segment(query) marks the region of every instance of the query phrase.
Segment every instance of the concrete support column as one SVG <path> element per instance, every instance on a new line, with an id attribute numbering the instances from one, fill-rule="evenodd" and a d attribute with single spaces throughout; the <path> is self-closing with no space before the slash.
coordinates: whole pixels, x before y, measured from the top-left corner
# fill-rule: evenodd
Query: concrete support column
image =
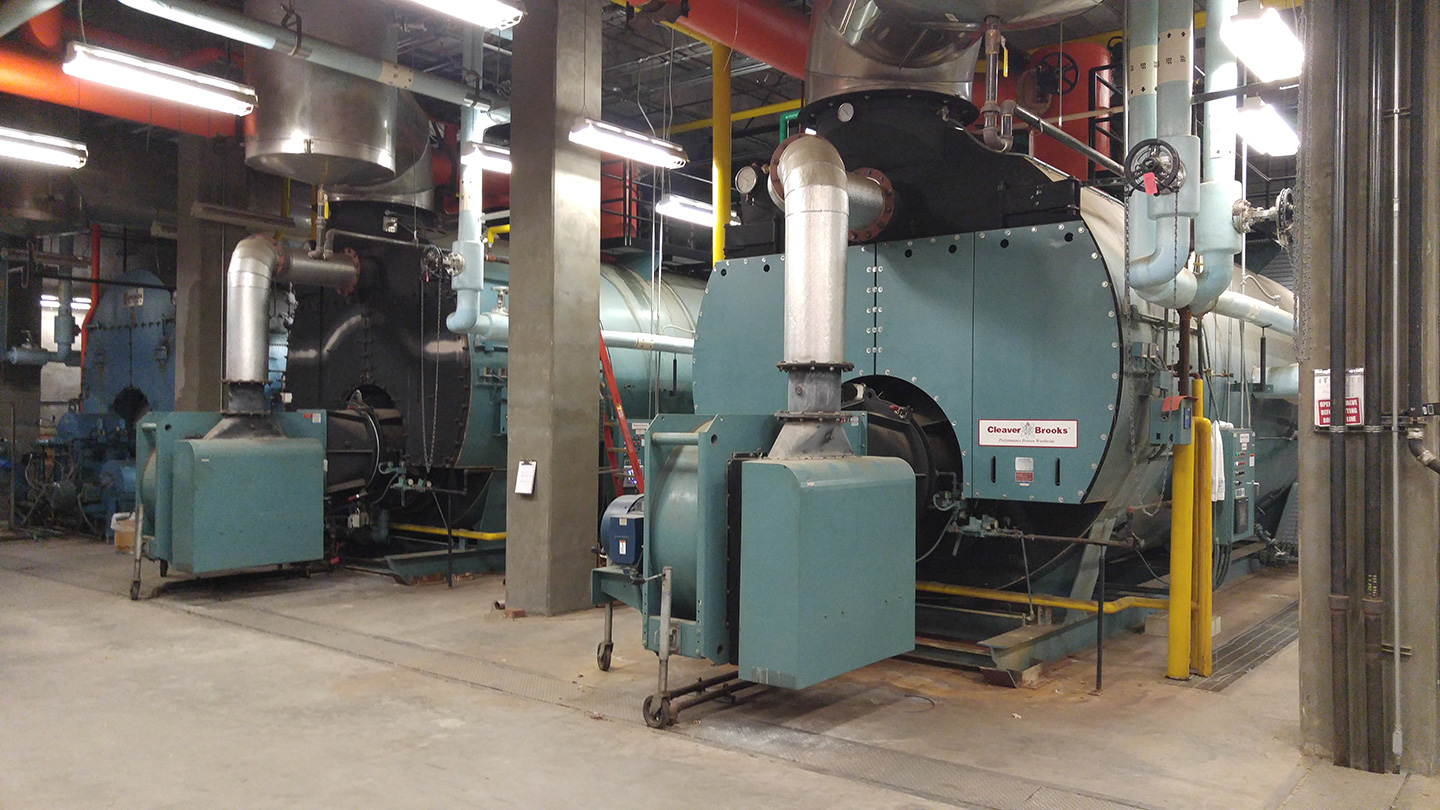
<path id="1" fill-rule="evenodd" d="M 176 324 L 176 355 L 175 406 L 177 410 L 217 411 L 222 406 L 224 273 L 229 254 L 238 240 L 247 235 L 244 229 L 199 221 L 190 216 L 191 205 L 197 201 L 246 208 L 248 200 L 243 146 L 235 139 L 209 140 L 187 135 L 179 135 L 177 203 Z"/>
<path id="2" fill-rule="evenodd" d="M 1337 80 L 1351 105 L 1346 121 L 1365 121 L 1374 97 L 1367 65 L 1368 4 L 1350 0 L 1319 0 L 1305 9 L 1307 65 L 1301 103 L 1301 218 L 1298 350 L 1301 364 L 1298 494 L 1301 580 L 1300 665 L 1301 732 L 1306 751 L 1359 767 L 1385 767 L 1433 775 L 1440 766 L 1440 531 L 1440 477 L 1415 461 L 1400 441 L 1399 512 L 1391 508 L 1391 436 L 1384 432 L 1381 464 L 1371 470 L 1362 463 L 1361 434 L 1342 436 L 1314 429 L 1314 369 L 1330 367 L 1331 313 L 1339 307 L 1349 313 L 1346 331 L 1347 367 L 1360 367 L 1365 340 L 1382 340 L 1385 358 L 1380 401 L 1365 401 L 1367 415 L 1394 413 L 1389 390 L 1390 347 L 1398 339 L 1401 345 L 1400 411 L 1440 398 L 1440 339 L 1435 313 L 1440 311 L 1440 189 L 1427 180 L 1440 165 L 1440 103 L 1433 90 L 1440 85 L 1440 14 L 1424 0 L 1401 4 L 1404 37 L 1424 37 L 1422 63 L 1411 62 L 1408 41 L 1401 44 L 1402 102 L 1411 112 L 1400 124 L 1401 180 L 1399 335 L 1365 333 L 1365 295 L 1381 295 L 1387 318 L 1391 293 L 1390 194 L 1391 122 L 1385 113 L 1378 133 L 1365 126 L 1348 127 L 1345 153 L 1336 155 Z M 1364 697 L 1366 672 L 1361 605 L 1365 526 L 1362 496 L 1364 476 L 1380 477 L 1384 560 L 1378 571 L 1383 608 L 1384 699 L 1379 706 Z M 1345 605 L 1349 648 L 1334 662 L 1331 645 L 1331 536 L 1345 536 L 1343 568 L 1350 596 Z M 1331 442 L 1347 442 L 1345 515 L 1331 509 Z M 1378 185 L 1367 176 L 1366 152 L 1372 138 L 1382 139 L 1383 170 Z M 1407 393 L 1409 355 L 1420 352 L 1425 378 L 1417 401 Z M 1344 242 L 1344 292 L 1331 284 L 1332 237 Z M 1411 207 L 1419 207 L 1424 247 L 1419 262 L 1410 262 Z M 1383 228 L 1366 228 L 1367 201 L 1370 194 L 1381 195 Z M 1419 312 L 1411 313 L 1407 287 L 1411 272 L 1424 280 Z M 1387 58 L 1380 75 L 1384 110 L 1390 109 L 1391 75 Z M 1440 423 L 1430 418 L 1426 425 L 1428 447 L 1440 450 Z M 1397 605 L 1401 656 L 1397 669 L 1390 651 Z M 1367 285 L 1366 262 L 1382 262 L 1381 284 Z M 1426 137 L 1420 149 L 1411 147 L 1410 130 L 1418 125 Z M 1332 193 L 1337 169 L 1347 174 L 1343 196 Z M 1381 735 L 1367 740 L 1367 725 L 1379 718 Z M 1391 530 L 1399 526 L 1398 561 L 1392 551 Z M 1387 44 L 1394 31 L 1388 18 L 1379 32 Z M 1336 18 L 1343 20 L 1344 38 L 1336 42 Z M 1370 248 L 1373 229 L 1378 230 L 1379 248 Z M 1409 90 L 1423 74 L 1424 91 Z M 1331 369 L 1332 386 L 1345 378 Z M 1402 733 L 1394 740 L 1397 713 Z M 1349 694 L 1336 696 L 1336 682 Z M 1335 733 L 1337 716 L 1346 727 Z"/>
<path id="3" fill-rule="evenodd" d="M 601 27 L 600 4 L 570 0 L 530 0 L 526 17 L 515 30 L 512 107 L 511 241 L 507 509 L 507 608 L 552 615 L 590 605 L 588 577 L 594 561 L 590 551 L 597 539 L 599 411 L 598 313 L 600 216 L 599 153 L 570 143 L 567 136 L 579 116 L 600 116 Z M 516 472 L 524 461 L 537 465 L 532 495 L 515 494 Z"/>

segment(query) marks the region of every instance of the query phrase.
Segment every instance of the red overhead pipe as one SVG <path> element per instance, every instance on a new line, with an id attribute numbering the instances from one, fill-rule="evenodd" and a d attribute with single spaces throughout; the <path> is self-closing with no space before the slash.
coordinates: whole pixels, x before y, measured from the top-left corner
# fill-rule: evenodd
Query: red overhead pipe
<path id="1" fill-rule="evenodd" d="M 207 111 L 75 79 L 64 73 L 59 64 L 43 60 L 0 46 L 0 93 L 6 93 L 205 137 L 236 135 L 236 122 L 234 116 Z"/>
<path id="2" fill-rule="evenodd" d="M 809 43 L 810 21 L 807 15 L 783 6 L 772 0 L 690 0 L 688 15 L 679 17 L 677 21 L 682 26 L 795 77 L 803 79 Z M 641 12 L 657 12 L 680 5 L 681 0 L 627 0 Z"/>
<path id="3" fill-rule="evenodd" d="M 64 44 L 64 28 L 65 20 L 61 8 L 57 6 L 30 19 L 26 24 L 23 32 L 26 39 L 38 47 L 48 51 L 58 51 Z"/>

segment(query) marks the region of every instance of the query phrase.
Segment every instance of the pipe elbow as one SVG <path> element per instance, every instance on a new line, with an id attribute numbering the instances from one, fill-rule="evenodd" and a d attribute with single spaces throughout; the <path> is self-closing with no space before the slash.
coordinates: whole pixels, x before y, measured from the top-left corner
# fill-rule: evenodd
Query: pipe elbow
<path id="1" fill-rule="evenodd" d="M 479 313 L 470 297 L 462 293 L 457 298 L 456 310 L 446 316 L 446 328 L 454 334 L 469 334 L 475 327 Z"/>
<path id="2" fill-rule="evenodd" d="M 285 257 L 284 249 L 271 237 L 260 234 L 254 234 L 241 240 L 232 252 L 227 272 L 227 282 L 233 286 L 261 286 L 261 282 L 268 288 Z"/>
<path id="3" fill-rule="evenodd" d="M 1418 462 L 1435 472 L 1440 473 L 1440 458 L 1426 447 L 1423 440 L 1424 434 L 1423 429 L 1411 429 L 1407 434 L 1407 445 L 1409 450 Z"/>

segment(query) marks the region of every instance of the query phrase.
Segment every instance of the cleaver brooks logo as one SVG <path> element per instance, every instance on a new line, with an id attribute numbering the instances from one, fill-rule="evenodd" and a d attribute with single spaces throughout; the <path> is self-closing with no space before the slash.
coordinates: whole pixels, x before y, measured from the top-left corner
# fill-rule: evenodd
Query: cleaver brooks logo
<path id="1" fill-rule="evenodd" d="M 978 445 L 993 447 L 1037 447 L 1078 448 L 1078 420 L 1025 420 L 1003 419 L 999 420 L 978 420 Z"/>

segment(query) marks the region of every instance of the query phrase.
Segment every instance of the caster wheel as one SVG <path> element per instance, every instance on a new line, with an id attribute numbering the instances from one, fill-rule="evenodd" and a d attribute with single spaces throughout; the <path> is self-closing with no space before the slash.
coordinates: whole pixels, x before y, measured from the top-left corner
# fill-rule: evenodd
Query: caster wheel
<path id="1" fill-rule="evenodd" d="M 138 601 L 140 593 L 140 581 L 135 581 L 131 583 L 130 592 L 130 599 L 133 601 Z"/>
<path id="2" fill-rule="evenodd" d="M 611 669 L 613 646 L 613 642 L 603 642 L 602 640 L 597 649 L 597 665 L 600 671 L 607 672 Z"/>
<path id="3" fill-rule="evenodd" d="M 159 575 L 163 578 L 168 576 L 169 566 L 168 561 L 162 560 L 159 563 Z"/>
<path id="4" fill-rule="evenodd" d="M 663 728 L 673 723 L 674 720 L 670 698 L 664 698 L 659 701 L 659 705 L 655 707 L 655 696 L 651 695 L 646 697 L 642 706 L 642 711 L 647 726 L 657 729 Z"/>

